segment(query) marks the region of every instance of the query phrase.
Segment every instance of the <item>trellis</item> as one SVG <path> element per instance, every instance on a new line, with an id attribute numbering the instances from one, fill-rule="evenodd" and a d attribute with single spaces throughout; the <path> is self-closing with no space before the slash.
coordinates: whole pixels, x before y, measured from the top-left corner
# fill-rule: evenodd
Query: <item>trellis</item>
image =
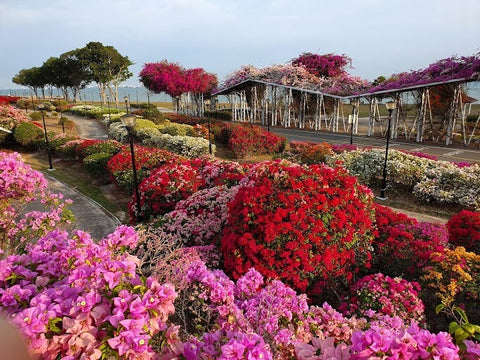
<path id="1" fill-rule="evenodd" d="M 379 106 L 383 98 L 390 98 L 397 102 L 397 111 L 393 112 L 391 122 L 391 139 L 402 137 L 409 139 L 415 138 L 417 142 L 425 141 L 425 134 L 428 130 L 432 140 L 438 142 L 445 137 L 446 145 L 450 145 L 457 127 L 461 125 L 462 140 L 465 145 L 470 144 L 480 123 L 480 116 L 476 121 L 472 131 L 467 135 L 465 122 L 468 113 L 467 108 L 462 102 L 462 85 L 466 82 L 461 79 L 432 84 L 415 86 L 406 89 L 387 90 L 376 93 L 345 97 L 337 96 L 316 91 L 257 80 L 247 80 L 221 92 L 228 93 L 228 99 L 231 105 L 233 121 L 254 123 L 259 121 L 262 125 L 281 126 L 287 128 L 293 127 L 301 129 L 324 130 L 335 132 L 344 132 L 351 131 L 358 135 L 359 117 L 359 107 L 354 107 L 347 123 L 343 107 L 347 100 L 354 100 L 367 99 L 369 106 L 369 113 L 367 135 L 372 136 L 378 133 L 384 136 L 387 130 L 386 122 L 387 118 L 380 115 Z M 435 127 L 430 96 L 431 87 L 450 83 L 455 85 L 454 96 L 449 108 L 448 115 L 439 126 Z M 411 120 L 408 116 L 407 106 L 409 103 L 408 94 L 419 92 L 416 114 Z"/>

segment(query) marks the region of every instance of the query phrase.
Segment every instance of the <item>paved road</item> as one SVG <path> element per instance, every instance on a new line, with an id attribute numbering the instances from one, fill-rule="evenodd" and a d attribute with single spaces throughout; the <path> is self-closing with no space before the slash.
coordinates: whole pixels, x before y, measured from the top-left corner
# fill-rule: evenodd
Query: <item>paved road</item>
<path id="1" fill-rule="evenodd" d="M 105 128 L 101 122 L 94 119 L 91 119 L 69 114 L 67 117 L 74 122 L 79 136 L 86 139 L 94 139 L 103 140 L 108 138 Z"/>
<path id="2" fill-rule="evenodd" d="M 390 141 L 390 148 L 412 151 L 418 151 L 436 156 L 440 160 L 464 162 L 476 162 L 480 161 L 480 150 L 476 150 L 471 148 L 455 147 L 451 147 L 421 143 L 407 142 L 395 139 Z M 319 131 L 311 131 L 295 129 L 288 129 L 277 127 L 270 127 L 273 133 L 279 134 L 287 137 L 288 141 L 301 141 L 324 142 L 335 144 L 350 144 L 350 135 L 338 133 Z M 379 147 L 385 147 L 385 138 L 369 137 L 362 135 L 354 135 L 353 140 L 353 145 Z"/>

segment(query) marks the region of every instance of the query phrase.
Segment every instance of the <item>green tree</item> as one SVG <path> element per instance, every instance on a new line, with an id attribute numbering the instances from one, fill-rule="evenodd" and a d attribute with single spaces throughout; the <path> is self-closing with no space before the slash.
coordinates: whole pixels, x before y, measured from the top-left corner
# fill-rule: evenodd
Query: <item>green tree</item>
<path id="1" fill-rule="evenodd" d="M 12 82 L 16 84 L 26 86 L 30 88 L 35 94 L 38 98 L 38 90 L 41 89 L 43 93 L 45 83 L 40 67 L 32 67 L 34 68 L 22 69 L 12 78 Z"/>
<path id="2" fill-rule="evenodd" d="M 126 56 L 122 56 L 113 46 L 105 46 L 99 42 L 89 42 L 84 48 L 78 49 L 78 56 L 87 70 L 90 80 L 96 82 L 100 91 L 104 104 L 107 89 L 118 105 L 118 85 L 129 78 L 133 75 L 128 69 L 129 66 L 134 64 Z"/>

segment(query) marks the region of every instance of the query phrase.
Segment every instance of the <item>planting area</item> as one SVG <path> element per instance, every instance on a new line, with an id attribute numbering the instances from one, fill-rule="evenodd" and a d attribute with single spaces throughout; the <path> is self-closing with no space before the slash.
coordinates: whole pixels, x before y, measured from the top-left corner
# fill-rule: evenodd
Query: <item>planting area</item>
<path id="1" fill-rule="evenodd" d="M 38 359 L 153 359 L 479 359 L 480 350 L 480 165 L 439 161 L 420 153 L 390 152 L 387 173 L 390 192 L 399 189 L 417 202 L 454 209 L 446 224 L 420 222 L 376 202 L 374 194 L 380 186 L 384 152 L 379 150 L 327 144 L 293 143 L 250 124 L 239 124 L 213 119 L 138 110 L 136 126 L 132 129 L 140 198 L 136 198 L 128 135 L 117 114 L 104 115 L 105 108 L 69 107 L 72 112 L 102 119 L 110 140 L 79 139 L 74 133 L 49 133 L 49 148 L 45 149 L 44 133 L 22 109 L 3 104 L 0 108 L 0 126 L 12 131 L 1 136 L 0 142 L 0 216 L 0 310 L 22 333 L 32 354 Z M 57 164 L 73 164 L 98 184 L 114 187 L 118 198 L 128 199 L 126 222 L 104 239 L 93 239 L 87 232 L 70 230 L 73 220 L 68 199 L 48 192 L 45 176 L 28 165 L 18 152 L 46 154 L 48 150 Z M 61 120 L 53 101 L 46 117 Z M 26 206 L 37 199 L 45 208 L 30 212 Z M 214 157 L 214 153 L 228 154 L 229 159 Z"/>

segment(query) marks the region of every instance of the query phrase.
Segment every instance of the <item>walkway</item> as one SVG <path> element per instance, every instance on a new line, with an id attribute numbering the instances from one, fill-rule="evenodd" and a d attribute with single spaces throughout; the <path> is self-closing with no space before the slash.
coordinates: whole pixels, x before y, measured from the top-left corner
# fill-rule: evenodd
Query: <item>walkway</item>
<path id="1" fill-rule="evenodd" d="M 105 209 L 99 204 L 67 185 L 54 178 L 54 172 L 44 174 L 48 180 L 50 192 L 61 193 L 66 197 L 74 201 L 69 207 L 76 219 L 74 226 L 79 229 L 89 232 L 93 238 L 99 240 L 113 232 L 116 227 L 122 223 L 116 217 Z M 75 123 L 79 136 L 90 139 L 107 139 L 107 134 L 102 124 L 98 121 L 91 119 L 70 115 L 66 116 Z"/>

